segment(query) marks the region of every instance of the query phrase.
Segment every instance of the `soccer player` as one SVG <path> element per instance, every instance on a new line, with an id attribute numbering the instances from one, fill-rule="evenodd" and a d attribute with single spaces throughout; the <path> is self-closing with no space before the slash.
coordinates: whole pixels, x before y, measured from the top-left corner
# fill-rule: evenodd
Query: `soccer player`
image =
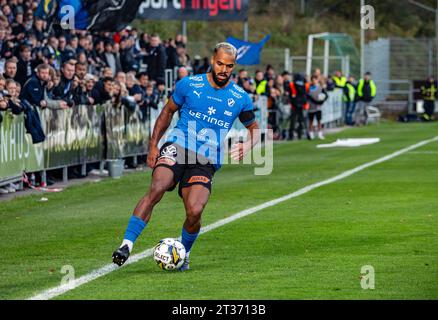
<path id="1" fill-rule="evenodd" d="M 201 226 L 201 216 L 210 196 L 213 175 L 221 167 L 225 137 L 237 117 L 250 132 L 247 141 L 234 144 L 231 149 L 231 155 L 234 160 L 241 160 L 259 141 L 260 137 L 251 99 L 247 93 L 230 79 L 236 64 L 237 49 L 229 43 L 218 43 L 215 48 L 211 61 L 211 72 L 184 78 L 177 82 L 174 92 L 157 119 L 150 141 L 147 159 L 147 165 L 153 169 L 152 180 L 149 190 L 137 205 L 129 221 L 122 244 L 113 254 L 113 262 L 120 266 L 124 264 L 132 251 L 134 243 L 150 220 L 153 208 L 161 199 L 166 191 L 173 191 L 178 183 L 178 191 L 183 200 L 186 213 L 186 218 L 183 225 L 181 239 L 188 255 L 180 270 L 189 270 L 189 259 L 192 246 L 198 236 Z M 167 136 L 165 143 L 158 149 L 158 143 L 170 125 L 173 116 L 178 110 L 180 117 L 176 125 Z"/>

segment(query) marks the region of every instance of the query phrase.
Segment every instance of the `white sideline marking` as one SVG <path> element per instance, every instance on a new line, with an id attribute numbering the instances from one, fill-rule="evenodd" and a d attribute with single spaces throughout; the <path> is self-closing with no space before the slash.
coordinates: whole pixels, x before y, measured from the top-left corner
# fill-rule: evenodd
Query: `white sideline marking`
<path id="1" fill-rule="evenodd" d="M 312 184 L 282 197 L 263 203 L 259 205 L 239 212 L 227 218 L 222 219 L 201 229 L 200 234 L 206 233 L 243 217 L 247 216 L 264 209 L 304 194 L 322 186 L 330 184 L 343 179 L 372 166 L 390 160 L 403 154 L 432 142 L 438 141 L 438 136 L 431 139 L 422 141 L 378 159 L 364 164 L 323 181 Z M 56 297 L 94 280 L 110 273 L 120 268 L 113 264 L 109 264 L 78 278 L 69 283 L 46 290 L 28 299 L 29 300 L 47 300 Z M 131 256 L 124 266 L 137 262 L 152 255 L 154 248 L 150 248 L 140 253 Z"/>

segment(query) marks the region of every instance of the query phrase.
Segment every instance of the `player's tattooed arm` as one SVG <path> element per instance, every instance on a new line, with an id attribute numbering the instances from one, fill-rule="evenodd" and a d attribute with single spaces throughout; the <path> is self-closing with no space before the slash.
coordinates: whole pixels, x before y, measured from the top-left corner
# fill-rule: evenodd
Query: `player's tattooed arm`
<path id="1" fill-rule="evenodd" d="M 245 127 L 249 130 L 249 138 L 244 142 L 240 142 L 233 145 L 231 151 L 231 157 L 235 160 L 239 161 L 243 159 L 243 158 L 260 140 L 260 136 L 261 132 L 260 132 L 258 123 L 259 122 L 255 121 Z"/>
<path id="2" fill-rule="evenodd" d="M 170 98 L 159 115 L 156 121 L 152 135 L 150 140 L 148 153 L 147 160 L 147 164 L 150 168 L 154 168 L 157 159 L 159 155 L 158 143 L 170 125 L 174 114 L 180 107 L 174 102 L 172 98 Z"/>

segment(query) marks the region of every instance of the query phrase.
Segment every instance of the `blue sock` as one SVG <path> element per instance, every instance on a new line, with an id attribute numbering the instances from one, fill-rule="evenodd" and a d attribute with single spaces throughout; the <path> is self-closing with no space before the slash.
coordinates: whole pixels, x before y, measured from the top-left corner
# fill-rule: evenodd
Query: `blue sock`
<path id="1" fill-rule="evenodd" d="M 191 234 L 186 231 L 184 227 L 182 229 L 182 241 L 181 241 L 184 246 L 186 250 L 186 252 L 190 252 L 191 248 L 193 244 L 197 238 L 200 232 Z"/>
<path id="2" fill-rule="evenodd" d="M 125 233 L 124 239 L 127 240 L 132 241 L 130 242 L 134 243 L 143 230 L 147 225 L 143 220 L 136 216 L 132 215 L 130 219 L 126 230 Z"/>

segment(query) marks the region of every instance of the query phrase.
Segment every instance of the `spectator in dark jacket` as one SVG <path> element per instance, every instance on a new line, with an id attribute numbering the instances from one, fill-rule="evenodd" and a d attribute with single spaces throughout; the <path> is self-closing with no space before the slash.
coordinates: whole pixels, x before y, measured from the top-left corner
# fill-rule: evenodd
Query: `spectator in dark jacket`
<path id="1" fill-rule="evenodd" d="M 105 77 L 102 81 L 102 86 L 97 86 L 97 82 L 92 92 L 92 97 L 94 101 L 95 104 L 101 104 L 106 102 L 109 100 L 111 100 L 111 96 L 113 88 L 113 78 L 109 77 Z"/>
<path id="2" fill-rule="evenodd" d="M 15 80 L 15 79 L 17 72 L 17 65 L 16 58 L 10 58 L 12 59 L 8 59 L 5 63 L 3 77 L 6 79 L 11 79 Z"/>
<path id="3" fill-rule="evenodd" d="M 140 106 L 140 110 L 141 110 L 143 116 L 142 120 L 145 122 L 149 117 L 150 112 L 150 108 L 157 109 L 158 107 L 158 103 L 159 99 L 158 95 L 154 90 L 153 86 L 151 84 L 147 85 L 144 99 L 144 103 Z"/>
<path id="4" fill-rule="evenodd" d="M 27 81 L 21 91 L 20 98 L 21 101 L 27 100 L 31 105 L 35 106 L 46 107 L 47 104 L 44 100 L 44 93 L 46 84 L 50 77 L 49 72 L 50 66 L 46 64 L 42 64 L 37 67 L 36 74 L 32 78 Z"/>
<path id="5" fill-rule="evenodd" d="M 137 62 L 135 58 L 133 44 L 131 39 L 127 38 L 122 38 L 121 42 L 120 43 L 120 60 L 123 72 L 137 71 L 138 70 L 138 66 Z"/>
<path id="6" fill-rule="evenodd" d="M 75 65 L 76 63 L 73 59 L 64 63 L 61 70 L 61 76 L 60 83 L 53 89 L 53 94 L 55 98 L 65 100 L 71 107 L 71 101 L 67 101 L 69 97 L 72 92 L 73 79 L 75 74 Z"/>
<path id="7" fill-rule="evenodd" d="M 28 79 L 32 77 L 33 74 L 31 58 L 31 51 L 29 47 L 23 44 L 20 48 L 20 56 L 19 60 L 17 64 L 17 71 L 15 79 L 22 86 L 25 84 Z"/>
<path id="8" fill-rule="evenodd" d="M 160 39 L 159 35 L 155 33 L 151 35 L 149 45 L 147 46 L 146 53 L 147 53 L 146 60 L 148 67 L 147 71 L 150 79 L 156 81 L 159 79 L 164 79 L 164 75 L 167 62 L 167 58 L 166 53 L 164 46 L 160 43 Z"/>

